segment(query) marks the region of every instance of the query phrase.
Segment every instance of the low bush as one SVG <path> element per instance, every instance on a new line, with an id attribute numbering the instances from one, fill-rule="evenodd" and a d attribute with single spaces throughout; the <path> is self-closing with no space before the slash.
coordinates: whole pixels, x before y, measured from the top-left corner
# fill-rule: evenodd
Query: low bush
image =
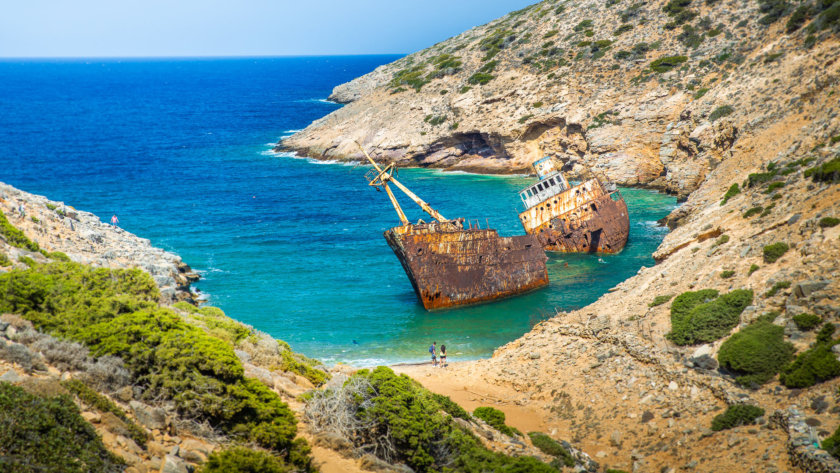
<path id="1" fill-rule="evenodd" d="M 734 108 L 729 105 L 723 105 L 716 108 L 709 116 L 709 120 L 712 122 L 729 115 L 734 112 Z"/>
<path id="2" fill-rule="evenodd" d="M 473 414 L 475 417 L 485 421 L 491 426 L 500 432 L 508 436 L 521 435 L 521 432 L 514 428 L 509 427 L 505 423 L 505 414 L 500 410 L 490 407 L 479 407 L 474 410 Z"/>
<path id="3" fill-rule="evenodd" d="M 694 99 L 697 100 L 701 98 L 707 93 L 709 89 L 707 88 L 699 88 L 694 95 Z M 737 186 L 737 184 L 734 185 Z"/>
<path id="4" fill-rule="evenodd" d="M 544 433 L 538 432 L 529 432 L 528 435 L 533 445 L 545 454 L 551 456 L 556 457 L 565 467 L 572 467 L 575 463 L 573 458 L 567 449 L 563 447 L 561 443 L 556 441 Z"/>
<path id="5" fill-rule="evenodd" d="M 832 350 L 832 346 L 838 342 L 831 338 L 835 328 L 834 324 L 826 323 L 818 334 L 815 343 L 806 351 L 798 355 L 796 359 L 782 370 L 780 377 L 781 383 L 790 388 L 802 388 L 812 386 L 820 382 L 826 381 L 840 376 L 840 363 Z"/>
<path id="6" fill-rule="evenodd" d="M 787 33 L 792 33 L 796 31 L 810 18 L 811 14 L 811 9 L 810 5 L 801 5 L 796 9 L 788 20 L 785 27 Z"/>
<path id="7" fill-rule="evenodd" d="M 295 470 L 278 458 L 265 451 L 257 450 L 241 447 L 233 447 L 211 453 L 206 462 L 199 468 L 198 473 L 291 473 Z"/>
<path id="8" fill-rule="evenodd" d="M 659 73 L 664 73 L 669 71 L 673 69 L 683 63 L 687 61 L 688 58 L 685 56 L 666 56 L 668 57 L 663 57 L 651 62 L 650 66 L 649 66 L 652 71 Z"/>
<path id="9" fill-rule="evenodd" d="M 840 219 L 832 217 L 824 217 L 819 220 L 818 225 L 822 228 L 830 228 L 840 224 Z"/>
<path id="10" fill-rule="evenodd" d="M 474 435 L 458 426 L 449 416 L 442 414 L 443 408 L 431 393 L 406 375 L 397 375 L 388 367 L 378 367 L 372 370 L 359 370 L 339 389 L 314 392 L 307 401 L 306 414 L 309 423 L 316 432 L 326 431 L 335 433 L 351 441 L 359 454 L 370 453 L 390 463 L 404 463 L 415 471 L 455 471 L 478 472 L 483 471 L 557 473 L 554 468 L 530 457 L 514 458 L 488 450 Z"/>
<path id="11" fill-rule="evenodd" d="M 788 12 L 790 8 L 790 4 L 785 0 L 758 0 L 759 6 L 759 11 L 764 15 L 758 20 L 760 24 L 767 25 L 774 23 Z"/>
<path id="12" fill-rule="evenodd" d="M 614 36 L 618 36 L 624 33 L 633 29 L 633 25 L 629 23 L 625 23 L 621 25 L 618 28 L 612 32 Z"/>
<path id="13" fill-rule="evenodd" d="M 784 187 L 786 183 L 777 181 L 778 182 L 772 182 L 767 188 L 764 193 L 769 194 L 780 188 Z"/>
<path id="14" fill-rule="evenodd" d="M 735 404 L 729 406 L 723 414 L 718 415 L 713 419 L 711 427 L 712 431 L 719 431 L 729 429 L 743 425 L 753 424 L 757 418 L 764 415 L 765 410 L 756 406 L 745 404 Z"/>
<path id="15" fill-rule="evenodd" d="M 441 409 L 452 417 L 459 418 L 466 420 L 470 420 L 470 414 L 458 404 L 453 401 L 447 396 L 441 395 L 436 393 L 432 393 L 432 398 L 440 405 Z"/>
<path id="16" fill-rule="evenodd" d="M 12 265 L 12 262 L 5 253 L 1 252 L 0 253 L 0 267 L 8 267 Z"/>
<path id="17" fill-rule="evenodd" d="M 649 307 L 653 307 L 661 305 L 669 301 L 673 298 L 673 295 L 669 294 L 667 295 L 660 295 L 655 297 L 653 301 L 649 304 Z"/>
<path id="18" fill-rule="evenodd" d="M 44 397 L 28 393 L 21 388 L 0 381 L 0 453 L 0 470 L 11 472 L 113 473 L 122 472 L 125 466 L 123 461 L 106 450 L 102 442 L 91 425 L 81 417 L 79 410 L 68 396 Z"/>
<path id="19" fill-rule="evenodd" d="M 765 291 L 764 297 L 772 297 L 776 295 L 780 290 L 789 288 L 791 285 L 791 281 L 779 281 L 774 284 L 766 293 Z"/>
<path id="20" fill-rule="evenodd" d="M 741 192 L 739 185 L 736 183 L 732 184 L 724 195 L 720 205 L 725 205 L 728 201 L 730 199 Z"/>
<path id="21" fill-rule="evenodd" d="M 751 264 L 751 265 L 748 271 L 748 275 L 751 275 L 761 267 L 755 264 Z"/>
<path id="22" fill-rule="evenodd" d="M 720 296 L 717 290 L 707 289 L 693 292 L 686 292 L 676 297 L 671 306 L 671 331 L 665 336 L 677 345 L 689 345 L 716 341 L 729 333 L 740 322 L 740 315 L 747 306 L 753 301 L 753 291 L 741 289 Z"/>
<path id="23" fill-rule="evenodd" d="M 80 342 L 91 350 L 94 356 L 112 355 L 123 359 L 136 385 L 144 388 L 143 397 L 149 399 L 172 399 L 179 414 L 200 421 L 206 421 L 233 438 L 248 441 L 283 454 L 288 461 L 305 470 L 311 469 L 305 444 L 294 439 L 297 431 L 295 416 L 276 394 L 258 381 L 244 377 L 244 370 L 230 343 L 187 323 L 172 310 L 156 306 L 159 293 L 152 277 L 138 269 L 122 270 L 97 269 L 75 263 L 51 263 L 24 270 L 16 270 L 0 275 L 0 312 L 18 313 L 48 334 Z"/>
<path id="24" fill-rule="evenodd" d="M 733 335 L 722 344 L 718 353 L 718 360 L 722 367 L 736 374 L 736 382 L 746 387 L 756 388 L 765 383 L 778 373 L 781 368 L 791 361 L 795 349 L 792 344 L 784 341 L 784 328 L 773 324 L 769 321 L 760 320 L 751 324 Z"/>
<path id="25" fill-rule="evenodd" d="M 723 234 L 716 240 L 713 246 L 718 246 L 722 245 L 726 243 L 730 240 L 729 236 L 725 234 Z"/>
<path id="26" fill-rule="evenodd" d="M 487 73 L 478 72 L 470 76 L 468 80 L 469 83 L 475 85 L 484 85 L 496 77 Z"/>
<path id="27" fill-rule="evenodd" d="M 9 245 L 31 251 L 39 251 L 40 249 L 37 243 L 34 242 L 27 238 L 24 233 L 12 225 L 7 219 L 4 213 L 0 210 L 0 233 L 6 240 Z"/>
<path id="28" fill-rule="evenodd" d="M 821 444 L 821 448 L 836 458 L 840 459 L 840 426 L 838 426 L 834 433 L 829 437 L 823 440 Z"/>
<path id="29" fill-rule="evenodd" d="M 730 278 L 735 275 L 735 271 L 733 270 L 726 270 L 722 272 L 721 271 L 720 277 L 726 279 Z"/>
<path id="30" fill-rule="evenodd" d="M 789 245 L 783 242 L 778 242 L 765 246 L 763 249 L 763 258 L 766 263 L 773 263 L 783 256 L 789 249 Z"/>
<path id="31" fill-rule="evenodd" d="M 794 316 L 793 321 L 799 330 L 804 331 L 809 331 L 819 326 L 822 322 L 822 318 L 815 314 L 803 313 Z"/>
<path id="32" fill-rule="evenodd" d="M 840 157 L 837 157 L 820 165 L 807 169 L 804 174 L 805 177 L 809 177 L 816 182 L 840 182 Z M 835 6 L 840 5 L 838 2 Z"/>

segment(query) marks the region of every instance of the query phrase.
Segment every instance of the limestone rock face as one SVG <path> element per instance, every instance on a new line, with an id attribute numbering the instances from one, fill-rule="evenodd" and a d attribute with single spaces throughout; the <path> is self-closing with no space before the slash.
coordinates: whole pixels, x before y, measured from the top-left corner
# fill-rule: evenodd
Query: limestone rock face
<path id="1" fill-rule="evenodd" d="M 726 159 L 742 134 L 768 128 L 793 112 L 809 90 L 827 88 L 836 75 L 837 63 L 817 59 L 836 50 L 836 37 L 828 36 L 808 50 L 803 45 L 804 33 L 785 34 L 783 19 L 770 26 L 760 22 L 759 2 L 694 2 L 688 7 L 695 16 L 681 29 L 665 11 L 666 0 L 629 5 L 592 0 L 560 4 L 547 0 L 470 30 L 335 87 L 330 99 L 347 105 L 281 142 L 277 148 L 317 159 L 361 160 L 356 140 L 376 159 L 405 165 L 493 173 L 528 172 L 531 161 L 548 154 L 560 156 L 572 178 L 593 170 L 620 184 L 645 186 L 664 190 L 685 199 Z M 674 67 L 655 68 L 653 61 L 668 56 L 678 57 Z"/>

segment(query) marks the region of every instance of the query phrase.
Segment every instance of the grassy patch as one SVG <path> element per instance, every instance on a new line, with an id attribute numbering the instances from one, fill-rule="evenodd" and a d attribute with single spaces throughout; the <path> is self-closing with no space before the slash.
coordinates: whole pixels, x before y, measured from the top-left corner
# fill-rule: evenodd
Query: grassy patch
<path id="1" fill-rule="evenodd" d="M 38 244 L 30 240 L 26 237 L 24 233 L 12 225 L 7 219 L 4 213 L 0 211 L 0 235 L 4 236 L 8 244 L 15 247 L 24 249 L 35 252 L 40 250 Z"/>
<path id="2" fill-rule="evenodd" d="M 748 275 L 751 275 L 761 267 L 755 264 L 751 264 L 751 265 L 748 271 Z"/>
<path id="3" fill-rule="evenodd" d="M 677 56 L 671 56 L 663 57 L 651 62 L 650 67 L 651 70 L 657 73 L 664 73 L 669 71 L 673 69 L 683 63 L 687 61 L 688 57 L 679 55 Z"/>
<path id="4" fill-rule="evenodd" d="M 556 441 L 547 435 L 540 432 L 529 432 L 528 435 L 533 445 L 545 454 L 556 458 L 563 466 L 570 467 L 574 466 L 575 462 L 568 450 L 563 447 L 562 444 Z"/>
<path id="5" fill-rule="evenodd" d="M 726 279 L 733 277 L 735 275 L 735 271 L 733 270 L 726 270 L 720 273 L 720 277 Z"/>
<path id="6" fill-rule="evenodd" d="M 795 349 L 792 344 L 784 341 L 784 328 L 773 324 L 769 321 L 759 320 L 734 334 L 722 344 L 718 354 L 718 360 L 722 367 L 734 373 L 739 384 L 747 387 L 756 388 L 770 380 L 784 366 L 791 360 Z"/>
<path id="7" fill-rule="evenodd" d="M 804 172 L 805 177 L 809 177 L 816 182 L 840 182 L 840 157 L 837 157 L 820 165 L 808 169 Z M 840 3 L 835 4 L 840 6 Z"/>
<path id="8" fill-rule="evenodd" d="M 712 122 L 729 115 L 734 112 L 734 108 L 729 105 L 723 105 L 716 108 L 709 116 L 709 120 Z"/>
<path id="9" fill-rule="evenodd" d="M 649 307 L 653 307 L 661 305 L 669 301 L 673 298 L 673 295 L 669 294 L 667 295 L 660 295 L 655 297 L 653 301 L 649 304 Z"/>
<path id="10" fill-rule="evenodd" d="M 753 424 L 757 418 L 764 415 L 765 410 L 756 406 L 745 404 L 735 404 L 729 406 L 725 412 L 715 417 L 712 422 L 711 429 L 714 431 L 719 431 L 729 429 L 743 425 Z"/>
<path id="11" fill-rule="evenodd" d="M 764 295 L 764 297 L 772 297 L 776 295 L 780 290 L 789 288 L 791 285 L 791 281 L 779 281 L 774 284 Z"/>
<path id="12" fill-rule="evenodd" d="M 0 381 L 0 436 L 0 470 L 12 472 L 18 472 L 107 473 L 121 472 L 125 467 L 124 462 L 106 450 L 101 440 L 91 425 L 82 418 L 76 406 L 68 396 L 44 397 L 28 393 L 21 388 Z"/>
<path id="13" fill-rule="evenodd" d="M 741 289 L 720 296 L 717 290 L 709 289 L 691 292 L 686 292 L 676 297 L 671 306 L 671 331 L 665 337 L 678 345 L 690 345 L 715 341 L 727 335 L 739 322 L 741 313 L 753 300 L 753 291 Z"/>
<path id="14" fill-rule="evenodd" d="M 763 211 L 763 207 L 759 206 L 757 206 L 749 209 L 743 214 L 743 218 L 749 218 L 757 214 L 759 214 Z"/>
<path id="15" fill-rule="evenodd" d="M 840 219 L 833 217 L 824 217 L 819 220 L 818 225 L 822 228 L 830 228 L 840 224 Z"/>
<path id="16" fill-rule="evenodd" d="M 724 195 L 720 205 L 725 205 L 728 201 L 730 199 L 741 192 L 739 184 L 736 183 L 732 184 Z"/>
<path id="17" fill-rule="evenodd" d="M 292 473 L 294 470 L 281 460 L 265 451 L 251 449 L 243 447 L 233 447 L 211 453 L 206 463 L 199 468 L 198 473 Z"/>
<path id="18" fill-rule="evenodd" d="M 803 388 L 812 386 L 820 382 L 826 381 L 840 376 L 840 363 L 832 350 L 832 346 L 838 342 L 831 339 L 836 326 L 827 322 L 820 331 L 814 344 L 806 351 L 798 355 L 794 361 L 783 369 L 780 375 L 780 382 L 790 388 Z"/>
<path id="19" fill-rule="evenodd" d="M 765 246 L 763 249 L 763 258 L 766 263 L 773 263 L 783 256 L 789 249 L 789 245 L 783 242 L 778 242 Z"/>

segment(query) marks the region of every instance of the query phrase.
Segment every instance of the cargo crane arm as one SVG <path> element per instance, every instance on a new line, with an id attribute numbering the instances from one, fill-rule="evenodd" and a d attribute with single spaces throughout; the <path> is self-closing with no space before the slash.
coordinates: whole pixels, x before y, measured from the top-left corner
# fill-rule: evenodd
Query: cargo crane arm
<path id="1" fill-rule="evenodd" d="M 374 161 L 360 144 L 356 142 L 359 148 L 378 173 L 369 180 L 369 185 L 377 187 L 381 186 L 384 187 L 403 225 L 407 225 L 409 222 L 400 206 L 388 185 L 389 181 L 401 190 L 427 213 L 433 218 L 440 222 L 444 222 L 448 220 L 405 186 L 393 177 L 395 166 L 392 162 L 383 169 Z"/>

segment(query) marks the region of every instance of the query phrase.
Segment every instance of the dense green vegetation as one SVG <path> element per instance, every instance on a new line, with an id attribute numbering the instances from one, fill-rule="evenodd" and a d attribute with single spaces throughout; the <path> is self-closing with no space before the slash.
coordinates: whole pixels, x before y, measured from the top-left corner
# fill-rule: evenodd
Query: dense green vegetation
<path id="1" fill-rule="evenodd" d="M 832 335 L 835 330 L 834 324 L 826 323 L 818 334 L 815 343 L 806 351 L 798 355 L 794 361 L 783 369 L 780 375 L 780 382 L 790 388 L 802 388 L 812 386 L 817 383 L 832 379 L 840 375 L 840 363 L 831 349 L 838 341 L 832 339 Z"/>
<path id="2" fill-rule="evenodd" d="M 109 399 L 95 391 L 79 380 L 75 379 L 70 379 L 61 382 L 61 385 L 77 397 L 82 403 L 103 413 L 107 412 L 111 413 L 124 422 L 128 430 L 130 438 L 140 447 L 145 448 L 147 437 L 145 431 L 139 426 L 127 417 L 126 413 Z"/>
<path id="3" fill-rule="evenodd" d="M 753 424 L 757 418 L 764 415 L 765 410 L 756 406 L 745 404 L 735 404 L 729 406 L 723 414 L 718 415 L 713 419 L 711 427 L 712 431 L 719 431 L 729 429 L 743 425 Z"/>
<path id="4" fill-rule="evenodd" d="M 562 446 L 562 444 L 556 441 L 544 433 L 538 432 L 529 432 L 528 435 L 533 445 L 547 455 L 555 457 L 557 462 L 563 466 L 570 467 L 574 466 L 575 463 L 573 458 L 567 449 Z"/>
<path id="5" fill-rule="evenodd" d="M 783 256 L 789 249 L 789 245 L 783 242 L 777 242 L 763 247 L 763 258 L 766 263 L 773 263 Z"/>
<path id="6" fill-rule="evenodd" d="M 214 452 L 209 456 L 207 461 L 199 468 L 198 473 L 288 473 L 294 471 L 280 460 L 269 453 L 264 451 L 250 449 L 242 447 L 235 447 Z"/>
<path id="7" fill-rule="evenodd" d="M 378 367 L 372 370 L 359 370 L 344 386 L 356 381 L 364 383 L 363 391 L 351 394 L 346 401 L 351 403 L 350 411 L 357 419 L 365 421 L 365 426 L 349 434 L 357 447 L 365 446 L 369 451 L 374 451 L 374 445 L 388 444 L 390 462 L 405 463 L 415 471 L 453 471 L 475 473 L 491 471 L 498 472 L 518 472 L 557 473 L 554 468 L 531 457 L 514 458 L 488 450 L 475 436 L 459 427 L 450 416 L 443 413 L 444 408 L 431 393 L 406 375 L 397 375 L 388 367 Z M 331 391 L 315 393 L 315 396 L 331 396 Z"/>
<path id="8" fill-rule="evenodd" d="M 832 217 L 824 217 L 819 220 L 818 225 L 822 228 L 830 228 L 840 224 L 840 219 Z"/>
<path id="9" fill-rule="evenodd" d="M 741 289 L 720 296 L 717 290 L 709 289 L 691 292 L 686 292 L 676 297 L 671 306 L 671 331 L 665 336 L 677 345 L 690 345 L 715 341 L 727 335 L 739 322 L 741 313 L 753 300 L 753 291 Z"/>
<path id="10" fill-rule="evenodd" d="M 470 420 L 470 415 L 463 407 L 452 401 L 449 397 L 432 392 L 431 396 L 440 406 L 443 411 L 455 418 L 460 418 L 466 420 Z"/>
<path id="11" fill-rule="evenodd" d="M 500 432 L 508 436 L 521 435 L 521 432 L 514 428 L 509 427 L 505 423 L 505 414 L 500 410 L 490 407 L 479 407 L 474 410 L 473 415 L 477 418 L 483 420 L 488 424 Z"/>
<path id="12" fill-rule="evenodd" d="M 7 219 L 4 213 L 0 211 L 0 235 L 4 236 L 8 244 L 15 247 L 25 249 L 31 251 L 39 251 L 40 249 L 37 243 L 33 242 L 26 237 L 24 233 L 12 225 Z"/>
<path id="13" fill-rule="evenodd" d="M 650 66 L 649 66 L 652 71 L 659 73 L 664 73 L 670 71 L 684 62 L 688 59 L 686 56 L 666 56 L 668 57 L 663 57 L 651 62 Z"/>
<path id="14" fill-rule="evenodd" d="M 839 426 L 832 435 L 824 440 L 821 445 L 822 449 L 826 450 L 830 454 L 836 458 L 840 458 L 840 426 Z"/>
<path id="15" fill-rule="evenodd" d="M 822 318 L 815 314 L 803 313 L 794 316 L 793 320 L 798 329 L 802 331 L 809 331 L 819 326 L 822 322 Z"/>
<path id="16" fill-rule="evenodd" d="M 752 217 L 752 216 L 760 213 L 763 211 L 763 207 L 759 206 L 757 206 L 749 209 L 743 214 L 743 218 L 748 218 Z"/>
<path id="17" fill-rule="evenodd" d="M 780 369 L 791 360 L 795 349 L 792 344 L 784 341 L 784 328 L 773 324 L 769 318 L 762 318 L 734 334 L 721 345 L 718 355 L 718 360 L 722 367 L 734 373 L 739 384 L 748 387 L 757 387 L 765 383 L 778 373 Z"/>
<path id="18" fill-rule="evenodd" d="M 0 275 L 0 311 L 21 314 L 39 329 L 55 336 L 80 342 L 90 348 L 94 356 L 111 355 L 122 358 L 132 374 L 133 382 L 143 388 L 143 397 L 149 399 L 172 399 L 180 415 L 210 423 L 233 438 L 251 442 L 279 453 L 298 468 L 309 469 L 308 447 L 302 439 L 295 440 L 297 429 L 294 415 L 275 393 L 258 381 L 243 377 L 243 367 L 234 353 L 232 344 L 187 323 L 174 311 L 156 306 L 159 293 L 152 277 L 138 269 L 120 270 L 97 269 L 74 263 L 35 265 L 27 270 L 17 270 Z"/>
<path id="19" fill-rule="evenodd" d="M 732 277 L 733 275 L 734 277 L 735 271 L 733 270 L 725 270 L 720 273 L 721 278 L 727 279 Z"/>
<path id="20" fill-rule="evenodd" d="M 10 473 L 45 472 L 66 473 L 116 473 L 124 470 L 123 461 L 107 451 L 91 425 L 81 417 L 79 410 L 68 396 L 44 397 L 28 393 L 24 389 L 0 381 L 0 466 L 0 470 Z"/>
<path id="21" fill-rule="evenodd" d="M 709 120 L 713 122 L 721 118 L 729 115 L 734 112 L 734 108 L 729 105 L 723 105 L 716 108 L 709 116 Z"/>

